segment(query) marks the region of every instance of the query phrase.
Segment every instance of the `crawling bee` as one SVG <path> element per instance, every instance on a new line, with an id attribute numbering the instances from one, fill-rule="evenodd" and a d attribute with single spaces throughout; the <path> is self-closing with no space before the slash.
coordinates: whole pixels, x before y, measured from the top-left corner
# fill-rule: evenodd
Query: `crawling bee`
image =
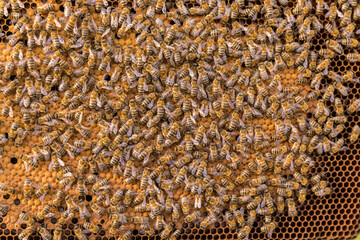
<path id="1" fill-rule="evenodd" d="M 28 224 L 29 225 L 35 224 L 35 219 L 32 217 L 26 212 L 21 212 L 19 215 L 19 220 L 24 222 Z"/>
<path id="2" fill-rule="evenodd" d="M 341 139 L 337 140 L 333 146 L 331 148 L 331 153 L 334 154 L 340 151 L 347 149 L 347 147 L 344 147 L 345 141 L 342 137 Z"/>
<path id="3" fill-rule="evenodd" d="M 52 240 L 53 237 L 52 236 L 50 232 L 43 227 L 39 227 L 38 230 L 39 234 L 43 237 L 41 238 L 48 240 Z"/>
<path id="4" fill-rule="evenodd" d="M 246 237 L 250 234 L 251 228 L 250 226 L 246 225 L 246 226 L 240 229 L 239 230 L 237 234 L 238 238 L 241 239 L 248 238 Z"/>
<path id="5" fill-rule="evenodd" d="M 355 143 L 359 137 L 360 133 L 360 127 L 357 125 L 355 125 L 352 130 L 351 134 L 350 135 L 350 141 L 351 143 Z"/>
<path id="6" fill-rule="evenodd" d="M 2 192 L 6 192 L 6 193 L 11 195 L 14 194 L 15 194 L 15 189 L 12 187 L 10 187 L 4 184 L 5 183 L 0 183 L 0 189 Z"/>
<path id="7" fill-rule="evenodd" d="M 37 190 L 35 192 L 35 197 L 40 198 L 40 201 L 43 201 L 45 197 L 46 193 L 48 193 L 51 189 L 51 187 L 49 183 L 45 184 Z"/>
<path id="8" fill-rule="evenodd" d="M 351 104 L 348 107 L 346 111 L 347 111 L 347 113 L 351 114 L 355 112 L 356 111 L 358 111 L 360 104 L 360 99 L 356 99 L 354 100 L 353 100 Z"/>
<path id="9" fill-rule="evenodd" d="M 36 230 L 37 229 L 33 226 L 28 226 L 27 228 L 22 231 L 19 235 L 19 239 L 24 240 L 28 239 L 30 235 L 34 233 Z"/>
<path id="10" fill-rule="evenodd" d="M 45 218 L 51 217 L 55 215 L 49 211 L 51 211 L 51 207 L 48 203 L 48 205 L 45 205 L 37 214 L 37 219 L 39 220 L 43 220 Z"/>

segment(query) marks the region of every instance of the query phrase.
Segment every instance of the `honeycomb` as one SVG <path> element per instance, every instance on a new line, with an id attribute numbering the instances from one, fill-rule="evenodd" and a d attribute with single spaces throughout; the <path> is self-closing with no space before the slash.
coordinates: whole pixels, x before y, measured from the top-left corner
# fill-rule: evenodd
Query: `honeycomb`
<path id="1" fill-rule="evenodd" d="M 319 198 L 309 191 L 306 202 L 298 208 L 298 216 L 294 217 L 283 215 L 275 215 L 275 221 L 278 227 L 273 234 L 272 239 L 353 239 L 360 233 L 360 218 L 359 213 L 360 205 L 358 201 L 360 195 L 358 191 L 360 168 L 358 161 L 360 157 L 359 151 L 360 147 L 358 141 L 354 144 L 350 144 L 345 152 L 338 153 L 334 155 L 326 154 L 320 156 L 314 155 L 316 164 L 311 171 L 311 176 L 321 172 L 326 172 L 329 183 L 333 191 L 330 195 Z M 21 153 L 31 153 L 32 142 L 41 142 L 41 137 L 31 136 L 30 140 L 19 148 L 12 146 L 4 146 L 1 181 L 20 189 L 27 176 L 33 182 L 40 186 L 48 182 L 56 189 L 55 181 L 48 181 L 56 178 L 54 172 L 49 172 L 46 166 L 40 165 L 36 175 L 25 171 L 24 167 L 19 160 Z M 0 231 L 1 239 L 15 239 L 27 225 L 16 223 L 19 213 L 24 210 L 31 214 L 37 213 L 56 192 L 51 190 L 43 203 L 38 200 L 24 200 L 21 195 L 15 196 L 4 195 L 1 203 L 11 206 L 11 212 L 6 216 L 0 219 Z M 230 239 L 237 238 L 235 231 L 228 228 L 225 221 L 220 217 L 219 222 L 214 223 L 214 228 L 204 230 L 199 228 L 199 224 L 182 224 L 181 239 Z M 360 79 L 359 63 L 350 63 L 345 59 L 350 50 L 345 49 L 344 53 L 336 57 L 330 64 L 330 69 L 340 74 L 351 69 Z M 6 37 L 12 34 L 13 26 L 10 19 L 0 19 L 1 30 L 6 34 L 1 39 L 1 49 L 4 49 L 0 61 L 6 61 L 11 50 L 8 46 Z M 336 93 L 334 97 L 339 97 L 345 105 L 349 105 L 352 100 L 360 97 L 358 91 L 360 83 L 348 83 L 345 85 L 352 90 L 346 97 Z M 352 129 L 359 121 L 359 111 L 348 117 L 348 121 L 345 125 L 346 129 L 338 136 L 347 139 Z M 328 33 L 322 28 L 320 36 L 312 40 L 314 50 L 318 51 L 326 47 L 325 41 L 330 38 Z M 63 226 L 64 236 L 68 239 L 76 239 L 73 229 L 80 219 L 72 218 L 70 222 Z M 64 211 L 64 207 L 60 207 L 53 217 L 44 221 L 45 226 L 49 229 L 53 229 L 58 220 L 60 213 Z M 296 81 L 298 73 L 291 69 L 284 72 L 285 84 L 289 86 Z M 266 235 L 260 232 L 260 227 L 256 221 L 248 239 L 265 239 Z M 37 5 L 36 1 L 23 1 L 27 14 L 33 15 Z M 6 133 L 12 123 L 6 118 L 1 117 L 1 126 L 0 133 Z M 92 239 L 116 239 L 105 235 L 106 231 L 102 230 L 96 235 L 91 234 Z M 149 237 L 140 234 L 138 230 L 133 230 L 134 239 L 149 239 Z M 14 107 L 14 120 L 20 120 L 20 108 Z M 62 1 L 57 0 L 55 10 L 63 11 Z M 109 175 L 105 175 L 115 187 L 120 185 Z M 111 7 L 117 7 L 119 3 L 115 1 L 109 1 Z M 274 132 L 273 129 L 267 128 L 263 130 L 269 135 Z M 28 239 L 41 239 L 40 235 L 34 234 Z M 255 21 L 259 24 L 264 23 L 264 19 L 259 18 Z M 334 113 L 334 107 L 327 103 L 331 113 Z M 94 201 L 89 194 L 85 201 L 90 202 Z M 53 113 L 59 110 L 54 107 L 48 110 Z M 102 219 L 98 223 L 106 225 L 106 221 Z M 288 6 L 292 7 L 296 4 L 289 1 Z M 325 17 L 319 17 L 320 21 L 325 22 Z M 13 209 L 21 204 L 21 209 Z M 5 99 L 0 99 L 1 106 Z M 327 83 L 323 81 L 320 88 Z M 191 2 L 186 5 L 191 8 Z M 23 8 L 21 13 L 26 14 Z M 76 169 L 76 163 L 72 166 Z M 43 0 L 42 4 L 47 2 Z M 91 134 L 95 136 L 96 132 Z"/>

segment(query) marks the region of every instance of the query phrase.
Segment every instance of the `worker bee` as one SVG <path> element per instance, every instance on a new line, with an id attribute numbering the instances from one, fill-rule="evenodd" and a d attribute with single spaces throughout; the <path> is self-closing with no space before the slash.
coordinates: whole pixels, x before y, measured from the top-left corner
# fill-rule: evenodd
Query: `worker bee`
<path id="1" fill-rule="evenodd" d="M 11 99 L 7 99 L 1 111 L 1 116 L 6 117 L 4 116 L 10 115 L 8 116 L 13 117 L 13 111 L 12 107 L 13 107 L 15 102 Z"/>
<path id="2" fill-rule="evenodd" d="M 293 194 L 293 192 L 291 188 L 277 188 L 276 191 L 277 194 L 284 197 L 291 197 Z"/>
<path id="3" fill-rule="evenodd" d="M 306 186 L 308 183 L 308 179 L 304 176 L 297 172 L 296 171 L 293 175 L 296 181 L 298 181 L 301 185 Z"/>
<path id="4" fill-rule="evenodd" d="M 331 153 L 334 154 L 340 151 L 347 149 L 347 147 L 344 147 L 345 141 L 342 137 L 341 139 L 337 140 L 333 146 L 331 148 Z"/>
<path id="5" fill-rule="evenodd" d="M 323 14 L 324 9 L 329 9 L 329 7 L 325 1 L 321 0 L 317 2 L 316 7 L 316 14 L 319 15 Z"/>
<path id="6" fill-rule="evenodd" d="M 248 170 L 243 170 L 240 174 L 235 180 L 235 184 L 240 185 L 246 181 L 249 177 L 250 175 L 250 171 Z"/>
<path id="7" fill-rule="evenodd" d="M 329 101 L 334 102 L 334 93 L 335 89 L 334 85 L 329 85 L 325 91 L 324 95 L 323 93 L 323 98 L 321 98 L 325 101 L 327 101 L 331 100 Z"/>
<path id="8" fill-rule="evenodd" d="M 10 208 L 11 207 L 1 204 L 0 205 L 0 215 L 4 217 L 6 216 Z"/>
<path id="9" fill-rule="evenodd" d="M 350 104 L 347 110 L 346 109 L 347 113 L 351 114 L 358 110 L 360 105 L 360 99 L 354 99 Z"/>
<path id="10" fill-rule="evenodd" d="M 18 237 L 20 238 L 18 239 L 24 240 L 28 239 L 30 235 L 32 235 L 36 230 L 37 229 L 33 226 L 29 226 L 21 232 Z"/>
<path id="11" fill-rule="evenodd" d="M 97 225 L 87 222 L 86 221 L 83 225 L 84 228 L 88 230 L 94 234 L 96 234 L 100 232 L 100 227 Z"/>
<path id="12" fill-rule="evenodd" d="M 95 191 L 95 193 L 103 189 L 105 189 L 109 188 L 109 181 L 107 179 L 103 179 L 98 181 L 93 185 L 92 189 L 94 193 Z"/>
<path id="13" fill-rule="evenodd" d="M 237 236 L 240 240 L 241 239 L 247 238 L 250 233 L 251 229 L 252 228 L 248 225 L 247 225 L 242 228 L 238 230 Z"/>
<path id="14" fill-rule="evenodd" d="M 104 216 L 106 211 L 105 210 L 105 209 L 96 203 L 92 203 L 91 205 L 91 209 L 96 216 L 98 217 L 102 217 Z"/>
<path id="15" fill-rule="evenodd" d="M 335 89 L 339 91 L 337 92 L 340 92 L 343 96 L 347 96 L 349 92 L 349 88 L 348 88 L 344 86 L 339 82 L 335 81 L 334 84 Z"/>
<path id="16" fill-rule="evenodd" d="M 56 240 L 61 240 L 62 238 L 62 230 L 61 226 L 56 226 L 53 233 L 53 239 Z"/>
<path id="17" fill-rule="evenodd" d="M 303 112 L 305 113 L 309 112 L 309 107 L 308 105 L 301 96 L 296 96 L 295 99 L 296 103 L 299 104 Z"/>
<path id="18" fill-rule="evenodd" d="M 360 127 L 357 125 L 355 125 L 352 130 L 351 134 L 350 135 L 350 141 L 351 143 L 355 143 L 359 137 L 360 133 Z"/>
<path id="19" fill-rule="evenodd" d="M 324 27 L 327 31 L 328 32 L 329 32 L 332 37 L 337 38 L 340 36 L 340 33 L 338 29 L 333 25 L 329 23 L 326 23 Z"/>
<path id="20" fill-rule="evenodd" d="M 31 186 L 32 188 L 31 183 L 29 178 L 26 178 L 24 182 L 23 189 L 24 198 L 29 199 L 31 198 L 32 191 Z"/>
<path id="21" fill-rule="evenodd" d="M 288 207 L 288 212 L 289 216 L 293 216 L 291 217 L 297 216 L 297 211 L 294 200 L 295 199 L 289 198 L 287 200 L 286 198 L 286 203 Z"/>
<path id="22" fill-rule="evenodd" d="M 35 191 L 35 197 L 40 198 L 40 201 L 43 201 L 45 197 L 46 193 L 48 193 L 51 189 L 51 188 L 50 184 L 46 183 L 48 184 L 45 184 L 41 187 Z"/>
<path id="23" fill-rule="evenodd" d="M 59 207 L 65 196 L 65 194 L 63 190 L 58 190 L 55 195 L 55 197 L 52 202 L 53 206 L 55 207 Z"/>
<path id="24" fill-rule="evenodd" d="M 204 229 L 208 227 L 210 225 L 216 221 L 216 217 L 213 213 L 209 212 L 211 213 L 203 219 L 200 223 L 200 228 Z"/>
<path id="25" fill-rule="evenodd" d="M 52 240 L 53 237 L 52 236 L 50 232 L 43 227 L 39 227 L 38 230 L 39 234 L 43 237 L 41 238 L 48 240 Z"/>
<path id="26" fill-rule="evenodd" d="M 51 217 L 55 215 L 49 211 L 51 211 L 51 206 L 48 204 L 44 206 L 37 214 L 37 219 L 39 220 L 43 220 L 45 218 Z"/>
<path id="27" fill-rule="evenodd" d="M 268 238 L 271 238 L 272 234 L 276 227 L 276 224 L 273 222 L 266 224 L 261 227 L 261 232 L 266 233 Z"/>
<path id="28" fill-rule="evenodd" d="M 80 240 L 85 240 L 89 238 L 84 234 L 82 229 L 80 225 L 78 223 L 74 228 L 73 232 L 74 231 L 76 237 Z"/>
<path id="29" fill-rule="evenodd" d="M 32 225 L 35 224 L 35 219 L 28 214 L 28 213 L 23 211 L 23 213 L 22 211 L 19 215 L 19 220 L 24 222 L 28 224 L 28 225 Z"/>

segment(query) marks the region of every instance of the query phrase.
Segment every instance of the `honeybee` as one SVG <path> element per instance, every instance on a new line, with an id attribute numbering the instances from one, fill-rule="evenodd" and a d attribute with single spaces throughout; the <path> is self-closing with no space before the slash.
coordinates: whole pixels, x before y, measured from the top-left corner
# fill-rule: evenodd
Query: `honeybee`
<path id="1" fill-rule="evenodd" d="M 51 189 L 51 188 L 50 184 L 46 183 L 48 184 L 45 184 L 41 187 L 35 191 L 35 197 L 40 198 L 40 201 L 43 201 L 45 198 L 46 193 L 48 193 Z"/>
<path id="2" fill-rule="evenodd" d="M 100 232 L 100 227 L 97 225 L 87 222 L 86 221 L 83 225 L 84 228 L 88 230 L 94 234 L 96 234 Z"/>
<path id="3" fill-rule="evenodd" d="M 28 214 L 28 213 L 23 211 L 23 213 L 22 211 L 19 215 L 19 220 L 24 222 L 31 226 L 31 225 L 35 224 L 35 219 Z"/>
<path id="4" fill-rule="evenodd" d="M 6 117 L 4 116 L 10 115 L 8 116 L 13 117 L 13 112 L 12 105 L 13 107 L 15 102 L 11 99 L 7 99 L 5 103 L 4 102 L 4 106 L 1 111 L 1 116 Z"/>
<path id="5" fill-rule="evenodd" d="M 322 49 L 319 51 L 319 55 L 324 57 L 327 58 L 334 58 L 335 56 L 335 52 L 329 49 Z"/>
<path id="6" fill-rule="evenodd" d="M 74 230 L 73 230 L 76 236 L 79 240 L 86 240 L 88 239 L 86 235 L 84 234 L 82 229 L 80 225 L 78 223 L 74 228 Z"/>
<path id="7" fill-rule="evenodd" d="M 329 7 L 325 1 L 321 0 L 317 2 L 316 7 L 316 14 L 319 15 L 323 14 L 324 9 L 329 9 Z"/>
<path id="8" fill-rule="evenodd" d="M 344 147 L 345 141 L 342 137 L 341 139 L 337 140 L 333 146 L 331 148 L 331 153 L 334 154 L 340 151 L 347 149 L 347 147 Z"/>
<path id="9" fill-rule="evenodd" d="M 1 18 L 8 17 L 8 12 L 9 2 L 4 1 L 6 0 L 1 0 L 3 1 L 0 1 L 0 16 Z"/>
<path id="10" fill-rule="evenodd" d="M 321 117 L 324 114 L 329 115 L 329 111 L 327 107 L 326 108 L 324 102 L 321 98 L 317 103 L 317 107 L 315 109 L 313 113 L 315 118 L 317 119 Z"/>
<path id="11" fill-rule="evenodd" d="M 52 203 L 54 207 L 58 207 L 60 206 L 62 201 L 63 201 L 65 196 L 65 192 L 62 190 L 58 190 L 55 195 L 55 197 L 52 202 Z"/>
<path id="12" fill-rule="evenodd" d="M 334 85 L 329 85 L 326 89 L 324 95 L 323 93 L 323 98 L 322 98 L 324 102 L 327 101 L 331 100 L 329 101 L 334 102 L 334 93 L 335 89 Z"/>
<path id="13" fill-rule="evenodd" d="M 340 37 L 340 33 L 338 29 L 333 25 L 329 23 L 326 23 L 324 27 L 327 31 L 328 32 L 329 32 L 331 36 L 335 38 L 335 39 Z"/>
<path id="14" fill-rule="evenodd" d="M 56 240 L 61 240 L 62 238 L 62 230 L 61 226 L 56 226 L 56 228 L 54 230 L 53 235 L 53 239 Z"/>
<path id="15" fill-rule="evenodd" d="M 351 134 L 350 135 L 350 141 L 351 143 L 355 143 L 359 137 L 360 135 L 360 127 L 357 125 L 355 125 L 352 130 Z"/>
<path id="16" fill-rule="evenodd" d="M 308 105 L 301 96 L 296 96 L 295 99 L 296 103 L 299 104 L 303 112 L 305 113 L 309 112 L 309 107 Z"/>
<path id="17" fill-rule="evenodd" d="M 337 16 L 342 17 L 343 17 L 343 14 L 337 9 L 337 5 L 336 3 L 332 3 L 329 8 L 328 12 L 325 15 L 326 18 L 329 18 L 329 21 L 334 21 Z"/>
<path id="18" fill-rule="evenodd" d="M 216 221 L 216 217 L 211 211 L 210 214 L 203 219 L 200 223 L 200 228 L 205 229 L 210 225 Z"/>
<path id="19" fill-rule="evenodd" d="M 102 217 L 104 216 L 106 211 L 105 210 L 105 209 L 96 203 L 92 203 L 91 205 L 91 209 L 96 216 L 98 217 Z"/>
<path id="20" fill-rule="evenodd" d="M 38 212 L 37 217 L 38 220 L 43 220 L 45 218 L 51 217 L 55 215 L 49 211 L 51 211 L 51 206 L 48 204 L 46 205 Z"/>
<path id="21" fill-rule="evenodd" d="M 53 237 L 52 236 L 50 232 L 43 227 L 39 227 L 38 230 L 39 234 L 41 235 L 43 239 L 48 240 L 52 240 Z"/>
<path id="22" fill-rule="evenodd" d="M 1 204 L 0 205 L 0 215 L 4 217 L 6 216 L 10 208 L 11 207 Z"/>
<path id="23" fill-rule="evenodd" d="M 318 190 L 314 192 L 315 195 L 320 197 L 331 194 L 332 190 L 330 189 L 332 188 L 326 187 L 323 188 Z"/>
<path id="24" fill-rule="evenodd" d="M 316 74 L 314 78 L 311 80 L 310 84 L 311 88 L 316 88 L 314 89 L 319 90 L 321 82 L 322 78 L 323 80 L 324 75 L 325 74 L 321 72 L 321 73 Z"/>
<path id="25" fill-rule="evenodd" d="M 276 227 L 276 224 L 273 222 L 266 224 L 261 227 L 261 232 L 266 233 L 268 238 L 271 238 L 272 234 Z"/>
<path id="26" fill-rule="evenodd" d="M 33 226 L 28 226 L 27 228 L 20 233 L 18 237 L 19 237 L 19 239 L 23 240 L 27 240 L 31 234 L 33 234 L 36 230 L 37 229 Z"/>
<path id="27" fill-rule="evenodd" d="M 247 225 L 242 228 L 238 230 L 237 236 L 240 240 L 241 239 L 247 238 L 250 233 L 251 229 L 252 228 L 248 225 Z"/>
<path id="28" fill-rule="evenodd" d="M 351 104 L 349 106 L 346 111 L 347 111 L 348 114 L 351 114 L 355 112 L 356 111 L 358 111 L 360 104 L 360 99 L 356 99 L 354 100 L 353 100 Z"/>

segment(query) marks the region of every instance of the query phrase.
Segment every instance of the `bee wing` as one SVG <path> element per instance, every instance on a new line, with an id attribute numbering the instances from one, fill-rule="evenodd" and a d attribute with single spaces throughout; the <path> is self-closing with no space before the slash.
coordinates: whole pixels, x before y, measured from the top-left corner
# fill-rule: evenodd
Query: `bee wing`
<path id="1" fill-rule="evenodd" d="M 40 198 L 41 203 L 45 198 L 46 194 L 47 193 L 44 193 Z"/>
<path id="2" fill-rule="evenodd" d="M 73 33 L 76 35 L 78 35 L 78 29 L 77 22 L 75 22 L 73 30 Z"/>
<path id="3" fill-rule="evenodd" d="M 57 160 L 61 166 L 65 166 L 64 162 L 59 158 L 57 158 Z"/>
<path id="4" fill-rule="evenodd" d="M 234 107 L 235 107 L 233 102 L 229 99 L 228 101 L 229 105 L 230 108 L 234 109 Z"/>
<path id="5" fill-rule="evenodd" d="M 100 109 L 102 107 L 102 103 L 99 97 L 96 98 L 97 102 L 97 105 Z"/>
<path id="6" fill-rule="evenodd" d="M 208 115 L 204 113 L 206 112 L 201 109 L 199 109 L 199 112 L 202 117 L 206 117 Z"/>
<path id="7" fill-rule="evenodd" d="M 203 141 L 206 145 L 208 142 L 208 140 L 206 135 L 208 134 L 204 133 L 203 134 Z"/>
<path id="8" fill-rule="evenodd" d="M 106 71 L 109 72 L 110 72 L 111 66 L 109 61 L 107 64 Z"/>
<path id="9" fill-rule="evenodd" d="M 70 151 L 71 150 L 65 149 L 67 152 L 70 158 L 74 158 L 74 154 Z"/>
<path id="10" fill-rule="evenodd" d="M 256 116 L 260 116 L 261 118 L 262 115 L 259 111 L 253 108 L 251 108 L 252 113 Z"/>
<path id="11" fill-rule="evenodd" d="M 305 58 L 305 60 L 303 64 L 303 65 L 306 69 L 308 66 L 308 58 Z"/>
<path id="12" fill-rule="evenodd" d="M 56 27 L 61 28 L 61 26 L 60 22 L 56 19 L 54 19 L 54 20 Z"/>
<path id="13" fill-rule="evenodd" d="M 45 215 L 46 218 L 50 218 L 54 216 L 54 213 L 49 213 Z"/>
<path id="14" fill-rule="evenodd" d="M 86 229 L 81 232 L 84 234 L 89 234 L 92 232 L 90 230 Z M 85 218 L 84 214 L 81 210 L 80 212 L 80 218 L 83 219 Z"/>
<path id="15" fill-rule="evenodd" d="M 344 17 L 344 14 L 340 11 L 337 9 L 336 11 L 337 15 L 341 18 Z"/>
<path id="16" fill-rule="evenodd" d="M 166 16 L 167 11 L 166 6 L 166 1 L 164 1 L 162 9 L 162 11 Z"/>
<path id="17" fill-rule="evenodd" d="M 82 88 L 83 93 L 86 93 L 87 89 L 87 83 L 85 82 Z"/>
<path id="18" fill-rule="evenodd" d="M 146 16 L 152 19 L 153 17 L 154 19 L 155 14 L 155 10 L 154 5 L 150 5 L 147 9 L 146 14 Z"/>
<path id="19" fill-rule="evenodd" d="M 84 218 L 81 218 L 81 215 L 83 215 L 83 217 L 88 217 L 86 218 L 90 217 L 90 213 L 87 209 L 85 206 L 82 210 L 83 211 L 79 211 L 80 215 L 81 220 L 82 219 Z"/>
<path id="20" fill-rule="evenodd" d="M 4 8 L 4 16 L 8 17 L 8 10 L 6 5 Z"/>
<path id="21" fill-rule="evenodd" d="M 62 36 L 60 35 L 58 35 L 59 41 L 61 44 L 64 44 L 65 42 Z"/>
<path id="22" fill-rule="evenodd" d="M 272 235 L 274 230 L 270 230 L 267 234 L 267 237 L 270 238 L 271 238 Z"/>
<path id="23" fill-rule="evenodd" d="M 24 161 L 24 165 L 27 172 L 28 171 L 29 173 L 30 168 L 31 167 L 27 164 L 28 163 Z"/>
<path id="24" fill-rule="evenodd" d="M 11 106 L 9 109 L 9 115 L 12 119 L 13 117 L 13 111 Z"/>
<path id="25" fill-rule="evenodd" d="M 132 130 L 133 126 L 131 126 L 128 131 L 127 134 L 129 137 L 132 136 Z"/>
<path id="26" fill-rule="evenodd" d="M 25 8 L 24 4 L 22 4 L 24 3 L 19 0 L 17 0 L 17 2 L 20 8 Z"/>
<path id="27" fill-rule="evenodd" d="M 197 107 L 198 106 L 196 102 L 194 100 L 190 99 L 191 103 L 193 107 Z"/>

